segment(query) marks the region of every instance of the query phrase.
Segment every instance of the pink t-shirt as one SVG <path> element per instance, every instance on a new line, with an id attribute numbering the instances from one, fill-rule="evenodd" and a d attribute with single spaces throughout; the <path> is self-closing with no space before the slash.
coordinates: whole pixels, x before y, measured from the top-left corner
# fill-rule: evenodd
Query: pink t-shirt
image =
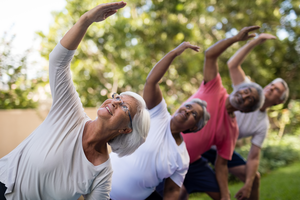
<path id="1" fill-rule="evenodd" d="M 193 98 L 198 98 L 207 102 L 207 109 L 211 116 L 210 120 L 208 122 L 203 129 L 195 133 L 182 134 L 190 157 L 190 163 L 192 163 L 200 158 L 203 153 L 210 149 L 212 145 L 216 145 L 218 154 L 223 158 L 227 160 L 231 160 L 234 149 L 238 136 L 238 128 L 236 118 L 231 118 L 228 114 L 225 105 L 226 100 L 228 96 L 226 89 L 223 87 L 220 75 L 218 74 L 214 79 L 206 83 L 202 82 L 201 86 L 195 94 L 190 97 L 188 101 Z"/>

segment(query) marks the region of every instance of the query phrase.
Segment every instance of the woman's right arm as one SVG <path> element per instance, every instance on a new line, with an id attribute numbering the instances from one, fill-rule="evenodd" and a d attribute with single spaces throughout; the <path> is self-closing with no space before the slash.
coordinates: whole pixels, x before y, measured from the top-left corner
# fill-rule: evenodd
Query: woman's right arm
<path id="1" fill-rule="evenodd" d="M 116 3 L 101 4 L 82 15 L 75 25 L 66 33 L 60 42 L 49 55 L 49 79 L 53 102 L 55 102 L 60 99 L 63 100 L 59 97 L 64 97 L 63 99 L 68 101 L 69 102 L 75 100 L 80 103 L 79 99 L 73 84 L 70 70 L 69 66 L 75 52 L 75 50 L 78 46 L 86 32 L 88 27 L 94 22 L 99 22 L 104 20 L 108 17 L 116 13 L 118 9 L 123 7 L 127 4 L 123 2 Z"/>
<path id="2" fill-rule="evenodd" d="M 151 109 L 160 103 L 162 99 L 162 93 L 160 89 L 158 84 L 160 80 L 168 69 L 170 65 L 176 57 L 180 55 L 182 52 L 188 48 L 193 49 L 193 50 L 198 52 L 200 47 L 192 45 L 188 42 L 183 42 L 177 47 L 166 55 L 156 64 L 148 75 L 144 88 L 143 97 L 146 103 L 148 109 Z"/>
<path id="3" fill-rule="evenodd" d="M 229 70 L 230 75 L 233 85 L 238 85 L 246 80 L 245 79 L 246 76 L 241 66 L 244 60 L 254 47 L 261 44 L 267 40 L 272 39 L 276 39 L 276 37 L 270 34 L 261 33 L 257 38 L 250 41 L 242 47 L 231 57 L 227 63 Z"/>
<path id="4" fill-rule="evenodd" d="M 126 4 L 125 2 L 121 1 L 122 2 L 111 3 L 101 4 L 90 10 L 81 16 L 79 20 L 76 23 L 65 35 L 62 39 L 61 42 L 62 46 L 69 50 L 75 50 L 78 46 L 85 34 L 89 26 L 94 22 L 99 22 L 104 20 L 108 17 L 116 13 L 118 9 L 123 8 Z"/>

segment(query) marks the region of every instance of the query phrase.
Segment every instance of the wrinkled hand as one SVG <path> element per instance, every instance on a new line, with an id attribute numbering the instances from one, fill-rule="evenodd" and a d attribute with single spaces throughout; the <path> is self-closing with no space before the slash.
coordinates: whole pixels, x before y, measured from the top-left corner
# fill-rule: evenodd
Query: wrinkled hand
<path id="1" fill-rule="evenodd" d="M 174 49 L 176 52 L 177 56 L 179 55 L 184 51 L 189 48 L 197 52 L 199 52 L 200 47 L 193 45 L 192 45 L 188 42 L 182 42 L 179 46 Z"/>
<path id="2" fill-rule="evenodd" d="M 272 39 L 276 39 L 276 37 L 270 34 L 263 33 L 259 35 L 257 39 L 259 40 L 260 44 L 266 41 L 267 40 Z"/>
<path id="3" fill-rule="evenodd" d="M 249 188 L 244 186 L 236 193 L 235 198 L 239 200 L 248 199 L 250 196 L 251 192 L 251 188 Z"/>
<path id="4" fill-rule="evenodd" d="M 99 22 L 104 20 L 110 16 L 116 13 L 118 9 L 122 8 L 127 5 L 126 4 L 126 3 L 122 1 L 120 2 L 111 3 L 101 4 L 90 10 L 86 13 L 86 15 L 88 18 L 90 22 Z"/>
<path id="5" fill-rule="evenodd" d="M 238 41 L 244 41 L 249 39 L 255 37 L 255 33 L 249 34 L 249 32 L 256 30 L 260 28 L 259 26 L 248 26 L 250 27 L 245 27 L 241 30 L 240 31 L 236 36 L 234 36 L 237 40 Z"/>

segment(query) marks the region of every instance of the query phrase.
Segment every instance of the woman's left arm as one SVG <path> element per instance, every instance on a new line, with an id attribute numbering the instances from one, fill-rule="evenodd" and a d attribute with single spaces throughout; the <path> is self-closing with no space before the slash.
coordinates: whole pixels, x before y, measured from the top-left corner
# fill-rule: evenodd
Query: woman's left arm
<path id="1" fill-rule="evenodd" d="M 164 56 L 152 69 L 148 75 L 146 81 L 144 88 L 143 95 L 143 97 L 149 110 L 151 109 L 157 105 L 162 101 L 162 93 L 159 86 L 159 82 L 160 80 L 164 75 L 175 58 L 178 56 L 187 49 L 189 48 L 197 52 L 199 51 L 199 47 L 194 45 L 192 45 L 188 42 L 184 42 Z"/>
<path id="2" fill-rule="evenodd" d="M 180 188 L 171 178 L 167 178 L 165 181 L 164 188 L 164 193 L 163 200 L 177 200 L 179 198 L 180 192 Z"/>
<path id="3" fill-rule="evenodd" d="M 76 23 L 65 35 L 62 39 L 61 41 L 61 45 L 67 49 L 69 50 L 73 50 L 77 49 L 77 48 L 85 34 L 89 26 L 94 22 L 99 22 L 104 20 L 108 17 L 116 13 L 118 9 L 123 8 L 126 4 L 125 2 L 121 1 L 122 2 L 111 3 L 101 4 L 90 10 L 81 16 L 79 20 Z"/>

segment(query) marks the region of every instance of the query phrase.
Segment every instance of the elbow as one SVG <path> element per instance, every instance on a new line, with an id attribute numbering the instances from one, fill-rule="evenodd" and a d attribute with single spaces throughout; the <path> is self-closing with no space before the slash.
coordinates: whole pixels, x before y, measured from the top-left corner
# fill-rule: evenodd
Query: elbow
<path id="1" fill-rule="evenodd" d="M 219 57 L 218 56 L 215 51 L 209 48 L 209 50 L 208 48 L 205 52 L 205 59 L 208 60 L 208 59 L 213 60 L 211 59 L 215 60 Z"/>
<path id="2" fill-rule="evenodd" d="M 229 69 L 233 68 L 233 64 L 231 60 L 229 60 L 228 62 L 227 60 L 227 65 Z"/>
<path id="3" fill-rule="evenodd" d="M 211 50 L 210 52 L 210 48 L 206 50 L 205 51 L 205 58 L 207 59 L 208 58 L 212 58 L 213 57 L 212 52 Z"/>
<path id="4" fill-rule="evenodd" d="M 147 77 L 145 83 L 145 85 L 151 85 L 151 81 L 152 83 L 151 78 Z"/>

